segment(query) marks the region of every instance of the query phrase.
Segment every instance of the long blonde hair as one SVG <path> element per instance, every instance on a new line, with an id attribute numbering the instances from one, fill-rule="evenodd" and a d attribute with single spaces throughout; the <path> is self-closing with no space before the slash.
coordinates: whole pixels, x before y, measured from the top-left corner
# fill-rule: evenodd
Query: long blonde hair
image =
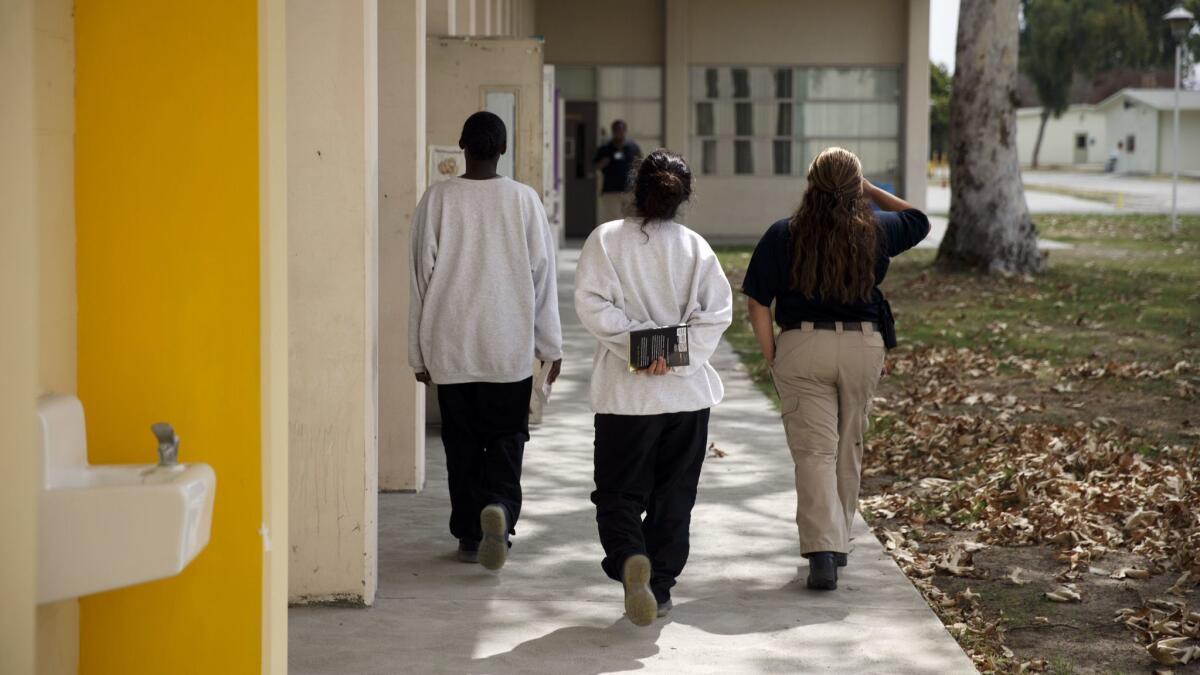
<path id="1" fill-rule="evenodd" d="M 862 189 L 863 177 L 861 162 L 853 153 L 838 147 L 831 147 L 821 152 L 810 164 L 807 175 L 808 185 L 800 205 L 789 224 L 792 253 L 791 286 L 805 297 L 845 303 L 867 301 L 875 284 L 874 269 L 877 253 L 877 233 L 875 219 Z"/>

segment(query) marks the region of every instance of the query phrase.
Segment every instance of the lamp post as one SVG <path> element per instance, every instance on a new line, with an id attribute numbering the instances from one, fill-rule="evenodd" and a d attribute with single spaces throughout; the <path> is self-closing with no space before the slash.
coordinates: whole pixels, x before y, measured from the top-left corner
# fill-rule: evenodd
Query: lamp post
<path id="1" fill-rule="evenodd" d="M 1178 230 L 1178 221 L 1177 200 L 1179 165 L 1179 127 L 1180 105 L 1179 101 L 1181 60 L 1183 43 L 1190 31 L 1194 22 L 1194 15 L 1182 6 L 1178 6 L 1162 17 L 1169 26 L 1176 43 L 1175 54 L 1174 77 L 1173 145 L 1173 171 L 1171 225 L 1171 234 L 1175 235 Z"/>

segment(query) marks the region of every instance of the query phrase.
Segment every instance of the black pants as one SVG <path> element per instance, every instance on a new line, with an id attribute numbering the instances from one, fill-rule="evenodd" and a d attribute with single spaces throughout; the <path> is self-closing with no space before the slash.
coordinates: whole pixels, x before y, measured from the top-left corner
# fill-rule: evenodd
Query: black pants
<path id="1" fill-rule="evenodd" d="M 438 400 L 442 418 L 442 438 L 447 460 L 447 470 L 451 504 L 450 531 L 458 540 L 481 541 L 480 512 L 488 504 L 499 503 L 507 509 L 511 534 L 520 512 L 522 498 L 520 480 L 524 444 L 529 440 L 528 417 L 532 378 L 512 383 L 470 383 L 438 385 Z"/>
<path id="2" fill-rule="evenodd" d="M 601 566 L 609 577 L 619 582 L 625 558 L 635 554 L 646 554 L 652 561 L 651 588 L 660 604 L 670 598 L 670 590 L 685 564 L 689 553 L 689 527 L 702 465 L 706 452 L 709 409 L 699 411 L 640 416 L 597 414 L 595 418 L 595 490 L 590 497 L 596 506 L 599 536 L 606 555 Z"/>

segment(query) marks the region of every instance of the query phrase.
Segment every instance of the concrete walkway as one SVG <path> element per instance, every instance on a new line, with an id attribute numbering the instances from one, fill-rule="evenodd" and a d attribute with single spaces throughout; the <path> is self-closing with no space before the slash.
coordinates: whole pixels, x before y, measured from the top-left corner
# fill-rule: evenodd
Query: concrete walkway
<path id="1" fill-rule="evenodd" d="M 592 418 L 586 399 L 593 343 L 574 316 L 570 284 L 578 251 L 562 252 L 560 285 L 566 346 L 563 377 L 555 387 L 544 425 L 535 430 L 526 451 L 524 474 L 525 506 L 508 564 L 499 575 L 453 560 L 454 542 L 446 528 L 449 511 L 442 447 L 433 428 L 428 441 L 428 481 L 423 493 L 380 495 L 379 594 L 370 609 L 307 607 L 290 609 L 289 668 L 293 675 L 328 673 L 548 673 L 593 674 L 638 670 L 650 673 L 975 673 L 973 665 L 859 519 L 855 549 L 836 593 L 813 593 L 802 588 L 806 567 L 799 554 L 794 523 L 793 469 L 776 411 L 755 388 L 727 345 L 713 359 L 727 386 L 727 401 L 713 410 L 709 438 L 725 455 L 707 457 L 693 521 L 691 559 L 673 593 L 675 608 L 670 618 L 641 629 L 624 620 L 621 588 L 602 574 L 592 503 Z"/>

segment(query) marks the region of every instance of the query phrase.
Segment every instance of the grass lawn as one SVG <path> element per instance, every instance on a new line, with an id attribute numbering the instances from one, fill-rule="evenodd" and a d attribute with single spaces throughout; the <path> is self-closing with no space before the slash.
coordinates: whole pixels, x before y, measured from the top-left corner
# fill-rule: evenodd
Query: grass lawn
<path id="1" fill-rule="evenodd" d="M 1160 640 L 1183 636 L 1200 645 L 1200 621 L 1168 621 L 1172 608 L 1200 577 L 1200 254 L 1200 217 L 1185 217 L 1178 237 L 1168 235 L 1166 216 L 1039 216 L 1041 236 L 1072 244 L 1074 249 L 1050 253 L 1048 272 L 1035 278 L 1000 278 L 933 271 L 934 251 L 911 251 L 894 261 L 883 287 L 897 315 L 900 347 L 888 354 L 892 372 L 881 383 L 864 465 L 863 510 L 874 530 L 982 670 L 1004 672 L 1021 668 L 1059 672 L 1127 672 L 1167 666 L 1172 656 Z M 728 338 L 759 386 L 774 401 L 773 386 L 746 319 L 745 302 L 739 299 Z M 739 287 L 751 249 L 731 248 L 717 251 L 735 288 Z M 1200 672 L 1195 662 L 1174 672 Z"/>

